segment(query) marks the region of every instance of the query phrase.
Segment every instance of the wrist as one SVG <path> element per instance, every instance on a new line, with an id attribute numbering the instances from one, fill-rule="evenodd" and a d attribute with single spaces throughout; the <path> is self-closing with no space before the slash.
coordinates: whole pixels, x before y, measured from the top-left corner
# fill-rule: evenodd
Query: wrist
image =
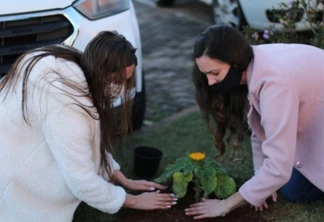
<path id="1" fill-rule="evenodd" d="M 135 207 L 137 202 L 138 202 L 138 197 L 134 195 L 126 194 L 126 198 L 124 203 L 123 206 L 123 207 L 128 208 L 133 208 Z"/>
<path id="2" fill-rule="evenodd" d="M 234 194 L 228 198 L 224 200 L 224 206 L 225 204 L 224 208 L 226 208 L 227 212 L 225 213 L 227 213 L 235 209 L 236 208 L 241 206 L 247 203 L 243 198 L 239 192 L 238 192 Z"/>
<path id="3" fill-rule="evenodd" d="M 113 171 L 113 175 L 112 173 L 110 180 L 113 182 L 117 182 L 118 180 L 118 175 L 119 171 L 117 170 Z"/>
<path id="4" fill-rule="evenodd" d="M 228 204 L 228 199 L 225 199 L 221 200 L 221 216 L 225 217 L 227 213 L 228 214 L 231 210 L 231 208 Z"/>
<path id="5" fill-rule="evenodd" d="M 118 183 L 125 188 L 128 188 L 129 184 L 131 180 L 125 177 L 125 176 L 121 171 L 118 170 L 114 171 L 114 172 L 112 176 L 112 180 Z"/>
<path id="6" fill-rule="evenodd" d="M 122 182 L 121 185 L 125 188 L 130 189 L 130 185 L 132 181 L 132 179 L 125 178 Z"/>

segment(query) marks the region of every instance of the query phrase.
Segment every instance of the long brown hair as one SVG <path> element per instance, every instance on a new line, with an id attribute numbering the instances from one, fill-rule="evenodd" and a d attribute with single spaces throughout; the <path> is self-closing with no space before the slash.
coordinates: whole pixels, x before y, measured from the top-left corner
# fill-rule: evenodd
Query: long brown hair
<path id="1" fill-rule="evenodd" d="M 70 87 L 79 94 L 77 95 L 91 99 L 94 107 L 88 107 L 83 104 L 77 102 L 74 95 L 70 94 L 69 97 L 76 101 L 76 104 L 88 113 L 93 119 L 100 120 L 100 152 L 101 156 L 100 165 L 100 174 L 107 176 L 112 176 L 112 170 L 106 153 L 114 151 L 113 148 L 116 131 L 119 135 L 126 134 L 131 128 L 131 101 L 129 94 L 126 89 L 123 93 L 123 104 L 117 113 L 111 103 L 115 98 L 114 93 L 120 93 L 122 88 L 129 89 L 134 86 L 134 76 L 128 80 L 126 78 L 126 67 L 133 65 L 137 66 L 137 58 L 135 54 L 136 49 L 121 35 L 116 32 L 105 31 L 98 34 L 86 47 L 83 53 L 72 47 L 57 45 L 43 47 L 32 50 L 19 57 L 10 70 L 0 83 L 0 93 L 6 93 L 6 95 L 15 88 L 19 75 L 23 75 L 22 94 L 22 112 L 26 123 L 29 124 L 27 116 L 28 109 L 27 105 L 27 95 L 28 79 L 31 72 L 38 61 L 47 56 L 52 56 L 76 63 L 80 67 L 84 74 L 87 83 L 87 87 L 81 86 L 57 73 L 60 82 Z M 33 56 L 21 63 L 28 54 L 33 54 Z M 111 88 L 113 83 L 119 88 Z M 90 108 L 95 108 L 96 112 L 92 112 Z M 25 67 L 22 71 L 19 67 Z M 113 123 L 118 122 L 118 125 Z"/>
<path id="2" fill-rule="evenodd" d="M 234 150 L 240 146 L 247 130 L 246 113 L 248 105 L 247 100 L 247 85 L 240 85 L 239 87 L 227 94 L 220 94 L 216 93 L 209 87 L 206 75 L 202 74 L 195 63 L 193 74 L 193 80 L 196 92 L 196 99 L 201 111 L 203 119 L 204 119 L 210 132 L 214 138 L 216 147 L 219 151 L 221 155 L 225 152 L 225 136 L 228 135 L 226 141 L 232 144 Z M 232 65 L 242 72 L 246 70 L 253 57 L 253 52 L 251 47 L 248 43 L 243 34 L 237 29 L 227 26 L 218 26 L 214 25 L 206 29 L 197 39 L 194 48 L 194 59 L 202 57 L 200 56 L 205 56 L 222 61 L 232 66 Z M 216 125 L 215 128 L 210 120 L 212 119 Z"/>

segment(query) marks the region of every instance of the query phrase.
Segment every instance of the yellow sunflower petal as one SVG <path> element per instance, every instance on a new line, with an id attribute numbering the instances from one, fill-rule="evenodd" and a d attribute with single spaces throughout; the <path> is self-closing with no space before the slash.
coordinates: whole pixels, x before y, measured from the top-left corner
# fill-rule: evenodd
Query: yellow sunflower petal
<path id="1" fill-rule="evenodd" d="M 201 152 L 193 152 L 195 153 L 190 153 L 189 157 L 193 160 L 198 161 L 200 161 L 204 159 L 205 158 L 205 154 Z"/>

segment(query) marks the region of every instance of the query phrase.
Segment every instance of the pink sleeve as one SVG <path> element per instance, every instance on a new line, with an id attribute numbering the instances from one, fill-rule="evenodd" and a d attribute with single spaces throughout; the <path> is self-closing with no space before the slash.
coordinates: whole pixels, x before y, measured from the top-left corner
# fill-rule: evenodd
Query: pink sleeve
<path id="1" fill-rule="evenodd" d="M 298 111 L 299 101 L 296 93 L 288 87 L 280 83 L 273 81 L 268 81 L 263 86 L 259 94 L 260 108 L 261 124 L 264 130 L 265 135 L 265 139 L 261 147 L 264 159 L 258 173 L 245 183 L 241 187 L 239 191 L 243 198 L 254 206 L 260 206 L 264 200 L 286 183 L 287 183 L 291 175 L 296 147 L 297 126 L 298 118 Z"/>
<path id="2" fill-rule="evenodd" d="M 261 148 L 262 144 L 261 140 L 258 138 L 256 134 L 252 132 L 251 139 L 251 144 L 253 152 L 253 157 L 254 173 L 257 170 L 259 170 L 263 163 L 263 161 L 265 158 L 264 154 L 263 153 Z"/>

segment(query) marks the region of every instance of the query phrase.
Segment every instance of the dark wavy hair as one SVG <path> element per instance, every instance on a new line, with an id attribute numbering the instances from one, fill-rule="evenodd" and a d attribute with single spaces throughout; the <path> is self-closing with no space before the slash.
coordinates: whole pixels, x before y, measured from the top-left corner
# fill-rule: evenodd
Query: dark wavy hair
<path id="1" fill-rule="evenodd" d="M 26 123 L 29 124 L 27 116 L 28 111 L 27 102 L 28 94 L 27 96 L 28 79 L 33 68 L 39 60 L 48 56 L 52 56 L 76 63 L 80 67 L 84 74 L 87 83 L 86 87 L 79 85 L 56 72 L 58 78 L 54 81 L 59 81 L 74 90 L 74 92 L 78 92 L 78 96 L 88 98 L 93 102 L 93 107 L 88 107 L 78 102 L 74 95 L 70 94 L 67 95 L 80 107 L 90 115 L 92 119 L 100 120 L 100 151 L 101 155 L 100 166 L 100 174 L 111 176 L 112 172 L 108 158 L 106 153 L 114 151 L 113 147 L 116 131 L 126 134 L 131 128 L 131 100 L 128 93 L 124 91 L 124 102 L 122 107 L 117 113 L 112 105 L 114 97 L 110 92 L 117 89 L 111 89 L 111 83 L 121 86 L 117 91 L 121 92 L 123 85 L 127 90 L 134 86 L 134 76 L 126 81 L 126 67 L 133 65 L 137 66 L 137 58 L 135 54 L 136 50 L 126 38 L 116 32 L 104 31 L 95 36 L 87 45 L 83 53 L 72 47 L 60 45 L 55 45 L 38 48 L 25 53 L 17 59 L 8 73 L 0 83 L 0 93 L 6 93 L 7 96 L 10 90 L 14 90 L 19 76 L 23 77 L 22 94 L 22 112 Z M 24 61 L 24 64 L 20 64 L 24 59 L 26 55 L 34 53 L 30 58 Z M 116 119 L 118 119 L 118 125 L 115 125 Z M 95 108 L 95 112 L 91 111 L 91 108 Z M 25 67 L 22 71 L 19 67 Z M 68 94 L 64 90 L 63 94 Z"/>
<path id="2" fill-rule="evenodd" d="M 225 151 L 225 135 L 228 135 L 226 141 L 232 145 L 235 151 L 241 144 L 247 131 L 246 110 L 248 106 L 247 95 L 248 94 L 247 85 L 241 85 L 236 89 L 227 94 L 219 94 L 214 92 L 208 84 L 207 77 L 199 71 L 197 64 L 195 64 L 193 75 L 193 79 L 196 95 L 196 99 L 201 111 L 203 119 L 204 119 L 210 132 L 213 136 L 215 141 L 215 145 L 221 156 Z M 193 55 L 195 59 L 204 56 L 219 60 L 237 68 L 240 71 L 246 71 L 253 57 L 253 53 L 252 48 L 242 33 L 237 29 L 227 26 L 218 26 L 214 25 L 206 29 L 198 38 L 195 43 Z M 212 126 L 211 119 L 215 122 L 216 128 Z"/>

